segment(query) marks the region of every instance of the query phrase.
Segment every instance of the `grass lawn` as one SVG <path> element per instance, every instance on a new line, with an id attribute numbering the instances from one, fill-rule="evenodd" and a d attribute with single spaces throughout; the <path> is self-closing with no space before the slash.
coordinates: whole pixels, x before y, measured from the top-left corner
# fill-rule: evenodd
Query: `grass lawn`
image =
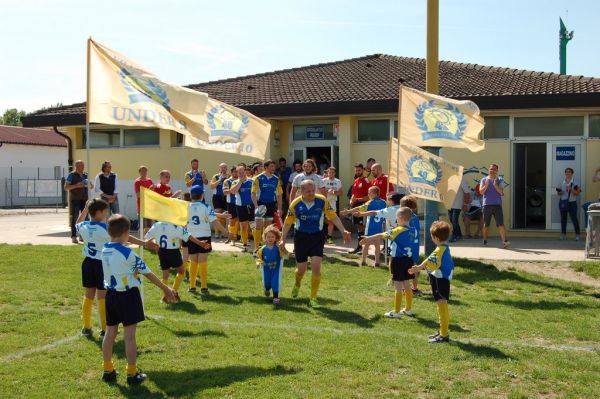
<path id="1" fill-rule="evenodd" d="M 598 279 L 600 279 L 600 261 L 589 260 L 587 261 L 579 261 L 571 262 L 570 267 L 576 271 L 582 272 L 591 277 Z"/>
<path id="2" fill-rule="evenodd" d="M 80 338 L 80 247 L 0 245 L 0 397 L 53 398 L 127 397 L 154 398 L 179 397 L 240 397 L 249 398 L 448 397 L 512 398 L 549 397 L 600 398 L 600 290 L 520 272 L 500 271 L 488 264 L 458 259 L 450 305 L 452 343 L 430 346 L 425 337 L 438 329 L 435 306 L 430 295 L 414 299 L 415 316 L 397 320 L 384 319 L 381 315 L 391 307 L 393 297 L 386 270 L 352 267 L 339 262 L 325 263 L 320 295 L 323 308 L 314 310 L 307 307 L 310 279 L 306 277 L 299 299 L 290 299 L 294 271 L 291 261 L 284 271 L 283 306 L 276 311 L 263 295 L 260 276 L 250 256 L 211 255 L 209 262 L 209 297 L 193 296 L 182 290 L 182 303 L 169 306 L 159 304 L 160 291 L 146 283 L 146 319 L 138 328 L 139 367 L 150 376 L 143 386 L 130 388 L 125 384 L 122 333 L 117 339 L 115 361 L 121 374 L 117 385 L 107 385 L 101 381 L 101 340 Z M 146 257 L 151 268 L 158 272 L 156 255 Z M 427 292 L 426 276 L 421 276 L 420 285 Z"/>

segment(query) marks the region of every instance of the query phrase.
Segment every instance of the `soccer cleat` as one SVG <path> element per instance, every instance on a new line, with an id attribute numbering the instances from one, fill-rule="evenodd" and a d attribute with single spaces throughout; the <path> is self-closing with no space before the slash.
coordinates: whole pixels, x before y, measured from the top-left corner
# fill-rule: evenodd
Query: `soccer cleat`
<path id="1" fill-rule="evenodd" d="M 298 297 L 299 293 L 299 291 L 300 287 L 295 285 L 292 290 L 291 296 L 294 298 Z"/>
<path id="2" fill-rule="evenodd" d="M 411 310 L 402 309 L 400 312 L 402 314 L 408 316 L 413 316 L 414 314 L 415 313 Z"/>
<path id="3" fill-rule="evenodd" d="M 189 293 L 195 294 L 197 291 L 195 287 L 190 287 L 188 290 Z"/>
<path id="4" fill-rule="evenodd" d="M 83 327 L 81 331 L 81 336 L 90 337 L 92 336 L 92 330 L 91 328 L 87 328 Z"/>
<path id="5" fill-rule="evenodd" d="M 449 336 L 443 337 L 445 336 L 438 335 L 434 337 L 429 339 L 429 343 L 447 343 L 450 341 Z"/>
<path id="6" fill-rule="evenodd" d="M 397 313 L 393 311 L 389 311 L 385 313 L 384 312 L 384 317 L 390 318 L 401 319 L 402 317 L 402 313 L 400 312 Z"/>
<path id="7" fill-rule="evenodd" d="M 333 237 L 327 237 L 326 242 L 329 245 L 333 245 L 334 243 L 333 239 L 331 238 Z"/>
<path id="8" fill-rule="evenodd" d="M 413 294 L 413 296 L 421 296 L 423 294 L 422 291 L 417 288 L 411 287 L 411 290 Z"/>
<path id="9" fill-rule="evenodd" d="M 505 240 L 503 243 L 503 248 L 506 249 L 509 247 L 510 243 L 508 240 Z"/>
<path id="10" fill-rule="evenodd" d="M 280 305 L 280 299 L 278 298 L 274 298 L 273 301 L 273 305 L 277 307 L 278 306 Z"/>
<path id="11" fill-rule="evenodd" d="M 209 293 L 209 289 L 207 288 L 201 288 L 201 291 L 200 291 L 202 295 L 208 295 Z"/>
<path id="12" fill-rule="evenodd" d="M 436 333 L 428 336 L 428 339 L 432 339 L 439 336 L 440 334 L 440 333 L 438 330 Z"/>
<path id="13" fill-rule="evenodd" d="M 309 302 L 309 306 L 312 308 L 319 308 L 320 306 L 319 302 L 318 302 L 317 298 L 311 298 Z"/>
<path id="14" fill-rule="evenodd" d="M 118 373 L 114 368 L 113 370 L 109 372 L 105 371 L 103 372 L 102 379 L 104 382 L 113 383 L 111 382 L 116 382 L 118 374 Z"/>
<path id="15" fill-rule="evenodd" d="M 354 250 L 347 252 L 350 254 L 357 254 L 362 252 L 362 246 L 357 246 Z"/>
<path id="16" fill-rule="evenodd" d="M 105 330 L 101 330 L 99 335 L 100 337 L 104 337 L 106 334 Z"/>
<path id="17" fill-rule="evenodd" d="M 270 297 L 270 290 L 265 290 L 264 293 L 265 297 Z"/>
<path id="18" fill-rule="evenodd" d="M 132 385 L 138 385 L 142 383 L 147 377 L 147 375 L 138 371 L 135 375 L 131 376 L 127 375 L 127 384 Z"/>

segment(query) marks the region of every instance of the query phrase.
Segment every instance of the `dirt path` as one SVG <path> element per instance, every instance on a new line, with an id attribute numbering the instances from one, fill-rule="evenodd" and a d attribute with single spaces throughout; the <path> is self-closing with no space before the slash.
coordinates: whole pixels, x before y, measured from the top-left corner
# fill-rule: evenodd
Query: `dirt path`
<path id="1" fill-rule="evenodd" d="M 544 276 L 563 280 L 571 282 L 576 282 L 585 285 L 597 288 L 600 288 L 600 280 L 589 276 L 584 273 L 575 271 L 566 264 L 562 262 L 530 262 L 518 261 L 514 262 L 506 261 L 489 261 L 493 264 L 500 270 L 514 270 L 523 271 Z"/>

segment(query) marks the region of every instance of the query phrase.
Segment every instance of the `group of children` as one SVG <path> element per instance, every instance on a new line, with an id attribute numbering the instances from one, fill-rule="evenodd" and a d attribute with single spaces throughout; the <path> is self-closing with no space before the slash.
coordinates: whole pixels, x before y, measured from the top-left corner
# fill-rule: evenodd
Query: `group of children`
<path id="1" fill-rule="evenodd" d="M 197 276 L 200 271 L 201 293 L 208 294 L 208 255 L 211 251 L 211 228 L 235 240 L 239 225 L 243 244 L 247 246 L 248 232 L 246 215 L 240 215 L 240 206 L 248 206 L 248 213 L 252 213 L 250 206 L 253 180 L 247 175 L 261 170 L 248 171 L 246 165 L 238 165 L 227 179 L 223 179 L 223 192 L 227 197 L 227 212 L 218 213 L 204 202 L 204 187 L 196 184 L 190 188 L 189 218 L 187 228 L 157 221 L 147 231 L 143 241 L 129 235 L 130 223 L 125 216 L 114 214 L 108 220 L 108 203 L 99 199 L 90 200 L 77 222 L 77 231 L 84 241 L 82 271 L 82 282 L 85 290 L 82 307 L 83 326 L 82 335 L 92 335 L 91 315 L 93 302 L 96 296 L 100 318 L 104 367 L 103 380 L 111 382 L 116 380 L 117 374 L 112 361 L 112 351 L 118 324 L 123 323 L 127 362 L 127 384 L 139 384 L 147 377 L 136 368 L 135 328 L 138 322 L 144 320 L 142 301 L 138 288 L 141 284 L 140 273 L 163 291 L 162 303 L 176 303 L 179 299 L 178 291 L 185 276 L 189 257 L 189 291 L 195 294 Z M 444 222 L 434 222 L 429 233 L 438 247 L 419 265 L 420 225 L 416 215 L 417 203 L 415 197 L 389 193 L 387 205 L 379 196 L 379 188 L 375 186 L 369 189 L 369 201 L 363 205 L 340 213 L 367 217 L 366 235 L 359 244 L 364 245 L 361 265 L 365 263 L 370 245 L 375 245 L 376 266 L 379 262 L 382 240 L 390 242 L 391 259 L 389 267 L 395 291 L 394 310 L 385 313 L 385 317 L 396 318 L 413 314 L 412 305 L 413 293 L 418 293 L 416 276 L 420 270 L 427 269 L 433 295 L 437 303 L 440 325 L 439 332 L 429 337 L 432 343 L 449 342 L 448 300 L 450 293 L 450 282 L 454 267 L 447 243 L 450 233 L 450 226 Z M 265 297 L 273 296 L 273 304 L 278 307 L 284 260 L 287 254 L 284 246 L 280 245 L 281 233 L 277 226 L 269 224 L 254 238 L 256 263 L 261 269 Z M 126 242 L 157 250 L 163 279 L 155 276 L 138 255 L 127 247 Z M 169 185 L 170 173 L 163 170 L 158 188 L 165 194 L 171 194 Z M 176 269 L 177 273 L 172 287 L 168 287 L 169 269 Z M 230 220 L 228 230 L 220 220 Z M 232 202 L 239 204 L 233 214 Z M 275 185 L 273 193 L 281 193 Z M 406 302 L 402 308 L 403 296 Z M 183 245 L 183 257 L 180 249 Z"/>

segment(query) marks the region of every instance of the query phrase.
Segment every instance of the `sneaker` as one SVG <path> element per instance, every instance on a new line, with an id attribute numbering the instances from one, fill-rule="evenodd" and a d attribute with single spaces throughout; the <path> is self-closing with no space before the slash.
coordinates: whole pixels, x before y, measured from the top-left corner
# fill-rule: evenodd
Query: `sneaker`
<path id="1" fill-rule="evenodd" d="M 408 316 L 413 316 L 414 314 L 415 313 L 411 310 L 402 309 L 400 312 L 402 314 Z"/>
<path id="2" fill-rule="evenodd" d="M 566 240 L 566 235 L 562 234 L 561 234 L 559 239 L 562 241 Z"/>
<path id="3" fill-rule="evenodd" d="M 438 335 L 434 337 L 429 339 L 429 343 L 447 343 L 450 341 L 449 336 L 443 337 L 445 336 Z"/>
<path id="4" fill-rule="evenodd" d="M 242 252 L 247 253 L 249 250 L 249 248 L 247 244 L 245 245 L 243 245 L 242 250 Z"/>
<path id="5" fill-rule="evenodd" d="M 347 252 L 350 254 L 358 254 L 362 252 L 362 246 L 357 246 L 354 250 Z"/>
<path id="6" fill-rule="evenodd" d="M 575 241 L 580 241 L 580 236 L 578 235 L 575 236 Z"/>
<path id="7" fill-rule="evenodd" d="M 422 291 L 416 288 L 412 288 L 411 286 L 411 289 L 414 297 L 415 296 L 422 296 Z"/>
<path id="8" fill-rule="evenodd" d="M 503 243 L 503 248 L 506 249 L 509 247 L 510 243 L 508 240 L 505 240 Z"/>
<path id="9" fill-rule="evenodd" d="M 402 317 L 401 311 L 397 313 L 393 311 L 389 311 L 385 313 L 384 312 L 384 317 L 389 318 L 401 319 Z"/>
<path id="10" fill-rule="evenodd" d="M 118 373 L 114 368 L 113 370 L 109 372 L 105 371 L 103 372 L 102 379 L 105 382 L 110 382 L 108 383 L 115 382 L 116 382 L 118 374 Z"/>
<path id="11" fill-rule="evenodd" d="M 265 297 L 270 297 L 270 290 L 265 290 L 264 293 Z"/>
<path id="12" fill-rule="evenodd" d="M 280 304 L 280 299 L 278 298 L 274 298 L 273 301 L 273 305 L 275 306 L 279 306 Z"/>
<path id="13" fill-rule="evenodd" d="M 428 336 L 428 339 L 432 339 L 437 337 L 441 334 L 440 333 L 438 330 L 436 333 Z"/>
<path id="14" fill-rule="evenodd" d="M 99 335 L 100 337 L 104 337 L 106 334 L 105 330 L 101 330 Z"/>
<path id="15" fill-rule="evenodd" d="M 203 295 L 208 295 L 209 293 L 209 289 L 207 288 L 201 288 L 200 293 Z"/>
<path id="16" fill-rule="evenodd" d="M 70 238 L 72 239 L 71 240 L 73 244 L 78 244 L 78 240 L 76 236 L 74 236 Z"/>
<path id="17" fill-rule="evenodd" d="M 91 337 L 92 335 L 92 330 L 91 328 L 87 328 L 83 327 L 81 331 L 81 336 L 87 337 Z"/>
<path id="18" fill-rule="evenodd" d="M 334 242 L 332 238 L 333 237 L 328 236 L 330 237 L 327 237 L 326 242 L 327 244 L 332 245 L 334 244 Z"/>
<path id="19" fill-rule="evenodd" d="M 190 287 L 188 290 L 189 293 L 195 294 L 197 291 L 198 290 L 194 287 Z"/>
<path id="20" fill-rule="evenodd" d="M 319 302 L 318 302 L 317 298 L 311 298 L 309 302 L 309 306 L 312 308 L 319 308 L 320 306 Z"/>
<path id="21" fill-rule="evenodd" d="M 298 297 L 299 293 L 299 291 L 300 287 L 298 286 L 294 286 L 292 290 L 291 296 L 294 298 Z"/>
<path id="22" fill-rule="evenodd" d="M 147 375 L 138 371 L 135 375 L 131 376 L 127 375 L 127 384 L 130 385 L 138 385 L 142 383 L 147 377 Z"/>
<path id="23" fill-rule="evenodd" d="M 487 240 L 483 240 L 483 245 L 486 246 L 487 246 L 488 243 Z"/>
<path id="24" fill-rule="evenodd" d="M 228 244 L 232 242 L 231 241 L 229 238 L 224 242 L 224 244 Z"/>
<path id="25" fill-rule="evenodd" d="M 450 239 L 449 242 L 454 243 L 458 241 L 456 237 L 455 239 L 454 237 Z"/>

